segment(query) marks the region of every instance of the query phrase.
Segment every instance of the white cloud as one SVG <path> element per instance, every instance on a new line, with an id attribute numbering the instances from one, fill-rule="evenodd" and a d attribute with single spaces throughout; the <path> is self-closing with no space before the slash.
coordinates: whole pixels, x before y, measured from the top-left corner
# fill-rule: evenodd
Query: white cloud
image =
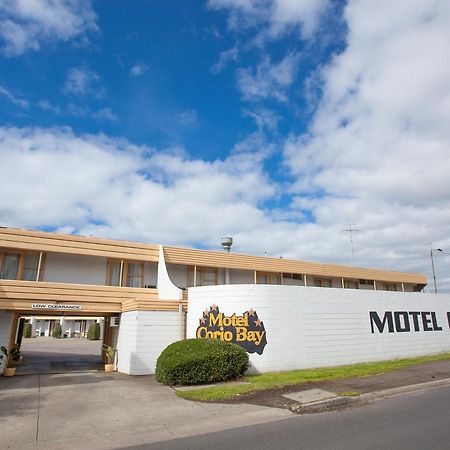
<path id="1" fill-rule="evenodd" d="M 38 107 L 47 112 L 51 112 L 55 115 L 60 115 L 61 113 L 61 108 L 57 105 L 52 104 L 49 100 L 43 99 L 45 100 L 42 100 L 38 101 Z"/>
<path id="2" fill-rule="evenodd" d="M 298 28 L 302 37 L 306 39 L 310 38 L 317 28 L 320 18 L 323 13 L 329 6 L 329 0 L 267 0 L 263 1 L 259 0 L 209 0 L 209 7 L 216 9 L 225 9 L 229 11 L 228 26 L 234 30 L 253 28 L 259 30 L 259 39 L 276 38 L 283 34 L 288 30 L 292 30 Z"/>
<path id="3" fill-rule="evenodd" d="M 148 68 L 146 65 L 138 63 L 138 64 L 133 65 L 130 70 L 130 76 L 133 77 L 139 77 L 143 75 L 147 70 Z"/>
<path id="4" fill-rule="evenodd" d="M 243 112 L 244 116 L 247 116 L 253 119 L 259 131 L 263 131 L 265 129 L 273 131 L 277 129 L 278 124 L 281 118 L 277 113 L 272 110 L 262 107 L 251 110 L 245 109 Z"/>
<path id="5" fill-rule="evenodd" d="M 0 194 L 0 224 L 27 227 L 47 226 L 70 227 L 80 233 L 160 242 L 186 244 L 198 241 L 212 246 L 223 233 L 248 230 L 261 225 L 267 220 L 257 205 L 274 194 L 274 189 L 262 171 L 257 153 L 237 152 L 226 160 L 210 162 L 189 159 L 183 152 L 169 152 L 161 153 L 145 147 L 137 147 L 124 140 L 110 139 L 103 136 L 76 136 L 70 129 L 34 129 L 0 128 L 0 152 L 2 156 L 0 175 L 5 187 Z"/>
<path id="6" fill-rule="evenodd" d="M 27 109 L 29 105 L 27 101 L 20 97 L 14 94 L 10 91 L 4 87 L 0 85 L 0 95 L 6 98 L 7 99 L 16 106 L 23 109 Z"/>
<path id="7" fill-rule="evenodd" d="M 86 39 L 89 35 L 98 31 L 97 16 L 93 10 L 89 0 L 1 0 L 0 5 L 0 38 L 3 42 L 2 52 L 9 56 L 19 55 L 29 50 L 39 50 L 43 44 L 59 41 L 68 41 L 74 39 Z"/>
<path id="8" fill-rule="evenodd" d="M 0 128 L 0 175 L 4 188 L 0 192 L 0 224 L 24 228 L 53 227 L 65 232 L 177 245 L 201 245 L 218 249 L 220 236 L 230 234 L 235 237 L 235 251 L 329 262 L 352 263 L 348 235 L 342 231 L 349 217 L 357 218 L 360 231 L 355 237 L 357 264 L 402 270 L 427 271 L 429 266 L 426 239 L 430 230 L 436 238 L 435 245 L 444 249 L 450 248 L 448 233 L 450 208 L 433 206 L 422 209 L 391 204 L 379 209 L 379 203 L 366 205 L 355 197 L 327 201 L 317 197 L 299 197 L 292 210 L 266 209 L 266 202 L 276 201 L 286 188 L 271 181 L 263 169 L 267 159 L 273 155 L 273 146 L 264 141 L 262 134 L 256 133 L 235 147 L 228 158 L 211 162 L 190 158 L 180 149 L 158 152 L 150 148 L 136 146 L 123 139 L 114 139 L 101 135 L 77 135 L 67 128 Z M 449 286 L 444 270 L 450 259 L 446 254 L 438 254 L 436 262 L 439 287 Z M 311 209 L 318 215 L 317 223 L 294 223 Z"/>
<path id="9" fill-rule="evenodd" d="M 177 118 L 180 124 L 187 126 L 188 125 L 192 125 L 196 123 L 198 119 L 197 111 L 193 110 L 185 110 L 177 115 Z"/>
<path id="10" fill-rule="evenodd" d="M 77 117 L 84 117 L 91 118 L 96 120 L 103 121 L 117 122 L 120 120 L 115 113 L 109 108 L 105 107 L 97 110 L 89 108 L 90 107 L 81 106 L 71 103 L 69 103 L 65 112 L 67 115 Z"/>
<path id="11" fill-rule="evenodd" d="M 255 70 L 250 68 L 237 70 L 237 83 L 244 99 L 249 100 L 258 100 L 270 98 L 283 102 L 287 101 L 287 90 L 294 81 L 299 55 L 294 53 L 288 53 L 279 63 L 272 63 L 269 57 L 265 56 Z"/>
<path id="12" fill-rule="evenodd" d="M 239 55 L 239 51 L 237 47 L 237 46 L 234 47 L 228 50 L 222 51 L 219 56 L 219 60 L 210 69 L 213 74 L 217 74 L 223 71 L 229 62 L 234 61 L 235 63 L 238 59 Z"/>
<path id="13" fill-rule="evenodd" d="M 91 94 L 100 97 L 104 95 L 105 91 L 99 84 L 100 77 L 93 71 L 83 67 L 72 67 L 67 72 L 67 77 L 63 89 L 63 93 L 71 95 L 82 95 Z"/>
<path id="14" fill-rule="evenodd" d="M 308 133 L 288 139 L 285 146 L 285 162 L 297 181 L 292 190 L 301 197 L 314 198 L 305 208 L 316 217 L 318 228 L 328 229 L 338 223 L 356 222 L 362 231 L 357 235 L 359 260 L 378 265 L 385 261 L 429 272 L 427 242 L 434 241 L 435 245 L 450 251 L 450 184 L 447 177 L 450 172 L 450 69 L 448 58 L 450 51 L 450 4 L 446 1 L 369 1 L 351 0 L 344 11 L 348 27 L 347 46 L 321 72 L 323 95 Z M 441 282 L 450 289 L 450 276 Z M 448 264 L 450 259 L 442 257 L 441 264 Z"/>
<path id="15" fill-rule="evenodd" d="M 103 121 L 118 122 L 118 118 L 116 114 L 112 112 L 113 111 L 109 108 L 105 107 L 100 109 L 96 111 L 92 111 L 90 115 L 92 118 L 97 119 Z"/>

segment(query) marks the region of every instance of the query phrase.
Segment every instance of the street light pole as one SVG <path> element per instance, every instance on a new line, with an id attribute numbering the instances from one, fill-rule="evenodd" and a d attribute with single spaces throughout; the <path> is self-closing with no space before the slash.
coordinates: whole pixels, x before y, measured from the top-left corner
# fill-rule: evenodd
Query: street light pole
<path id="1" fill-rule="evenodd" d="M 432 267 L 432 271 L 433 277 L 435 294 L 437 294 L 437 289 L 435 271 L 433 254 L 433 251 L 437 251 L 442 252 L 442 249 L 439 248 L 435 249 L 432 248 L 432 244 L 430 242 L 430 254 Z"/>

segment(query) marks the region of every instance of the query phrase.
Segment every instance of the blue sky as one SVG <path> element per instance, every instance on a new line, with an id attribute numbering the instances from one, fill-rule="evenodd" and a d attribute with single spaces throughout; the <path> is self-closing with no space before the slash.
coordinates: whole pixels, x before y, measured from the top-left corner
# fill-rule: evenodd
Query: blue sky
<path id="1" fill-rule="evenodd" d="M 60 0 L 5 0 L 0 7 L 0 174 L 4 187 L 0 195 L 0 221 L 2 225 L 216 249 L 221 235 L 234 235 L 236 251 L 348 264 L 353 263 L 347 227 L 352 222 L 360 231 L 355 234 L 356 264 L 429 273 L 429 242 L 450 252 L 449 157 L 450 69 L 448 59 L 450 36 L 450 8 L 447 1 L 323 0 L 213 0 L 194 2 L 164 1 L 119 2 Z M 444 251 L 437 264 L 442 287 L 450 288 L 449 259 Z"/>
<path id="2" fill-rule="evenodd" d="M 263 47 L 250 44 L 254 30 L 228 30 L 226 11 L 212 9 L 205 2 L 154 1 L 136 3 L 132 9 L 125 2 L 93 2 L 92 8 L 98 19 L 94 21 L 98 29 L 85 34 L 90 43 L 44 42 L 40 51 L 28 51 L 14 57 L 3 58 L 1 85 L 18 98 L 25 98 L 30 107 L 20 109 L 6 97 L 1 98 L 0 120 L 7 125 L 69 126 L 78 133 L 103 133 L 127 138 L 135 143 L 159 147 L 182 146 L 193 156 L 212 160 L 225 157 L 233 146 L 259 128 L 252 115 L 255 109 L 266 109 L 278 118 L 276 126 L 264 130 L 273 140 L 292 132 L 300 133 L 306 130 L 314 105 L 306 104 L 303 81 L 342 44 L 345 28 L 335 14 L 342 10 L 338 7 L 322 17 L 324 30 L 332 26 L 334 34 L 306 42 L 297 38 L 298 29 Z M 238 70 L 253 71 L 262 58 L 269 58 L 275 64 L 290 54 L 295 55 L 296 63 L 292 81 L 284 90 L 286 101 L 267 96 L 246 98 L 237 85 Z M 84 76 L 84 85 L 70 85 L 70 74 L 78 79 Z M 221 62 L 221 52 L 230 52 L 230 60 Z"/>

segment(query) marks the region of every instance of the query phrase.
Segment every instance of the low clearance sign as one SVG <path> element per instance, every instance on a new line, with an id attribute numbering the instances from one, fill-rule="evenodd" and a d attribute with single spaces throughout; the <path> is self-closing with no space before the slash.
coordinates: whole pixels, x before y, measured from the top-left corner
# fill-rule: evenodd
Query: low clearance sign
<path id="1" fill-rule="evenodd" d="M 369 313 L 371 332 L 374 333 L 378 332 L 383 334 L 386 330 L 388 333 L 421 332 L 419 331 L 429 332 L 434 332 L 441 331 L 445 328 L 450 330 L 450 312 L 446 313 L 447 322 L 443 321 L 437 317 L 436 312 L 430 311 L 385 311 L 384 314 L 380 315 L 375 311 L 370 311 Z"/>

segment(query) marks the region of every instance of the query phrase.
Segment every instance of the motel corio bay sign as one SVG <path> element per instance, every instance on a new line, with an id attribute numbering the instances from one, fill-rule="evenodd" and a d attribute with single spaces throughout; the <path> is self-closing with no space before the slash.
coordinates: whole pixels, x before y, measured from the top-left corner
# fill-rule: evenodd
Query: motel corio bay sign
<path id="1" fill-rule="evenodd" d="M 196 338 L 202 338 L 217 339 L 236 344 L 242 347 L 249 353 L 256 353 L 261 355 L 267 343 L 266 332 L 263 322 L 258 317 L 257 312 L 251 309 L 239 316 L 235 314 L 228 316 L 219 311 L 219 307 L 214 305 L 207 309 L 203 312 L 203 316 L 199 320 L 199 326 L 196 331 Z"/>
<path id="2" fill-rule="evenodd" d="M 56 304 L 34 303 L 31 307 L 33 309 L 42 309 L 49 310 L 66 311 L 81 310 L 81 305 Z"/>

